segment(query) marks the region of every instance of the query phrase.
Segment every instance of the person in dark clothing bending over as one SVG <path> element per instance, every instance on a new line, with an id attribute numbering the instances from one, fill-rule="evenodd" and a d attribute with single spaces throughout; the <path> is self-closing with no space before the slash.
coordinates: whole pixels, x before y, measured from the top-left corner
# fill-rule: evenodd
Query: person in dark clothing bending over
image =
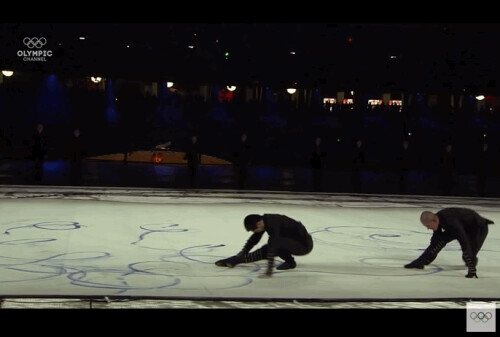
<path id="1" fill-rule="evenodd" d="M 244 225 L 247 231 L 252 231 L 253 233 L 242 249 L 237 255 L 214 262 L 217 266 L 234 267 L 236 264 L 253 262 L 268 258 L 268 263 L 266 271 L 261 277 L 271 277 L 274 265 L 274 257 L 277 255 L 285 261 L 276 268 L 279 270 L 286 270 L 296 268 L 296 263 L 292 254 L 300 256 L 305 255 L 311 252 L 313 247 L 313 241 L 311 236 L 302 223 L 284 215 L 274 214 L 266 214 L 262 215 L 254 214 L 250 214 L 244 218 Z M 264 245 L 260 248 L 250 253 L 250 250 L 260 241 L 265 231 L 269 236 L 268 243 Z"/>
<path id="2" fill-rule="evenodd" d="M 470 209 L 464 208 L 446 208 L 434 214 L 428 211 L 421 212 L 420 220 L 425 227 L 434 231 L 430 244 L 420 257 L 403 267 L 408 268 L 413 268 L 422 269 L 433 261 L 442 248 L 448 243 L 457 238 L 463 252 L 462 257 L 468 269 L 467 278 L 477 278 L 476 267 L 478 261 L 477 255 L 483 244 L 488 232 L 488 225 L 495 222 L 482 217 L 476 212 Z"/>

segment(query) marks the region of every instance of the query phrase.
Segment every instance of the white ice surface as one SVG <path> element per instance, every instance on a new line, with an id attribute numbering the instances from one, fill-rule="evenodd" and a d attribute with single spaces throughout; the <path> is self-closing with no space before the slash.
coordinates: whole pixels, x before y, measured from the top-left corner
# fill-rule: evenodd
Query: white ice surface
<path id="1" fill-rule="evenodd" d="M 1 186 L 0 194 L 0 296 L 129 296 L 179 298 L 236 299 L 320 299 L 325 300 L 374 299 L 500 299 L 500 199 L 447 198 L 415 196 L 364 196 L 329 194 L 211 191 L 190 192 L 166 190 Z M 314 249 L 309 255 L 296 257 L 297 269 L 275 272 L 271 279 L 259 279 L 267 261 L 239 265 L 231 269 L 214 266 L 215 260 L 238 253 L 250 234 L 243 229 L 242 219 L 249 213 L 280 213 L 302 221 L 314 238 Z M 478 279 L 467 279 L 458 243 L 454 241 L 445 247 L 434 262 L 423 270 L 407 270 L 403 265 L 419 256 L 429 242 L 431 235 L 418 221 L 421 210 L 435 211 L 448 206 L 470 207 L 495 222 L 479 254 Z M 256 247 L 266 244 L 267 233 Z"/>

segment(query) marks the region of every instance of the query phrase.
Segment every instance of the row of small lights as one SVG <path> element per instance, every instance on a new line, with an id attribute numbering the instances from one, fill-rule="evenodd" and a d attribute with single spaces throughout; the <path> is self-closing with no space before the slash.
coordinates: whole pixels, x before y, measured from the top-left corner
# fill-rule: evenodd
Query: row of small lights
<path id="1" fill-rule="evenodd" d="M 1 73 L 6 77 L 11 77 L 14 73 L 13 71 L 9 70 L 2 70 Z M 101 77 L 97 77 L 91 76 L 91 81 L 95 83 L 100 83 L 102 79 Z M 296 92 L 296 88 L 288 88 L 286 89 L 289 94 L 293 94 Z M 485 95 L 479 95 L 475 97 L 475 98 L 480 101 L 485 99 Z M 227 86 L 226 88 L 230 91 L 235 91 L 237 87 L 235 86 Z M 168 88 L 170 88 L 174 86 L 174 82 L 168 82 L 166 83 Z"/>
<path id="2" fill-rule="evenodd" d="M 96 83 L 96 84 L 101 82 L 102 81 L 102 77 L 95 76 L 91 76 L 90 78 L 92 82 Z M 2 74 L 7 77 L 11 77 L 14 73 L 13 71 L 7 70 L 1 70 Z M 230 91 L 235 91 L 237 87 L 232 85 L 230 86 L 226 86 L 226 88 Z M 174 82 L 168 81 L 166 83 L 168 88 L 170 88 L 174 86 Z M 291 94 L 292 94 L 297 90 L 295 89 L 287 89 L 287 91 Z"/>
<path id="3" fill-rule="evenodd" d="M 100 83 L 102 79 L 101 77 L 96 77 L 92 76 L 91 79 L 92 82 L 96 83 Z M 168 81 L 166 82 L 167 88 L 170 88 L 174 86 L 174 82 Z M 237 87 L 235 86 L 226 86 L 226 88 L 230 91 L 232 91 L 236 90 Z"/>
<path id="4" fill-rule="evenodd" d="M 287 92 L 292 95 L 296 92 L 296 88 L 286 88 Z M 95 78 L 93 77 L 91 78 L 94 83 L 99 83 L 101 80 L 100 76 Z M 236 90 L 236 86 L 227 86 L 228 91 L 232 91 Z M 477 100 L 484 100 L 484 95 L 475 96 Z M 168 88 L 173 87 L 173 82 L 167 82 L 167 86 Z M 347 38 L 347 42 L 352 43 L 353 39 L 350 36 Z M 229 52 L 226 51 L 224 55 L 227 60 L 229 57 Z M 391 59 L 395 59 L 398 57 L 394 55 L 390 55 L 389 58 Z M 290 55 L 294 55 L 297 53 L 294 51 L 290 51 L 289 53 Z M 194 49 L 194 45 L 188 45 L 189 50 L 190 49 Z M 79 37 L 80 40 L 84 40 L 87 39 L 83 36 Z M 12 71 L 10 75 L 4 75 L 8 77 L 12 75 Z M 130 45 L 126 45 L 127 48 L 130 48 Z M 218 39 L 214 42 L 219 43 Z M 197 35 L 195 32 L 194 34 L 195 38 Z"/>

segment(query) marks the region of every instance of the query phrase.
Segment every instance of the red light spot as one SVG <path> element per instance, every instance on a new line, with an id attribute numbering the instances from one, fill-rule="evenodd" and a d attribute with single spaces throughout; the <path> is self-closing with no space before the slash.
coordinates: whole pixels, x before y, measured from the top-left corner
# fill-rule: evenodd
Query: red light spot
<path id="1" fill-rule="evenodd" d="M 218 98 L 220 102 L 226 101 L 228 102 L 232 100 L 234 95 L 232 91 L 227 90 L 227 88 L 222 88 L 218 93 Z"/>
<path id="2" fill-rule="evenodd" d="M 347 41 L 348 43 L 352 43 L 353 39 L 350 35 L 348 38 L 347 36 Z"/>

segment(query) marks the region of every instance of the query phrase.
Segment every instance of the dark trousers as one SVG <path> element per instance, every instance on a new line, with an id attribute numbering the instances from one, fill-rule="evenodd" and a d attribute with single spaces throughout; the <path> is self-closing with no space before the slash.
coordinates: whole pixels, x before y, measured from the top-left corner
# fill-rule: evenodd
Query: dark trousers
<path id="1" fill-rule="evenodd" d="M 41 182 L 43 179 L 43 156 L 38 156 L 33 158 L 33 168 L 34 180 L 37 182 Z"/>
<path id="2" fill-rule="evenodd" d="M 293 260 L 292 255 L 300 256 L 305 255 L 311 252 L 313 248 L 313 241 L 311 236 L 308 233 L 306 237 L 298 240 L 293 238 L 282 237 L 272 242 L 276 250 L 276 255 L 286 261 Z"/>
<path id="3" fill-rule="evenodd" d="M 482 196 L 481 197 L 485 196 L 486 177 L 484 174 L 479 174 L 477 177 L 477 190 L 478 196 Z"/>
<path id="4" fill-rule="evenodd" d="M 313 168 L 312 171 L 312 190 L 318 192 L 322 190 L 322 170 L 318 168 Z"/>
<path id="5" fill-rule="evenodd" d="M 454 237 L 448 237 L 445 239 L 441 239 L 431 240 L 431 244 L 429 246 L 419 258 L 426 265 L 431 263 L 436 258 L 438 254 L 445 245 L 455 239 Z M 488 226 L 478 227 L 476 231 L 469 235 L 469 239 L 473 256 L 471 258 L 476 266 L 477 262 L 477 254 L 481 248 L 487 236 L 488 232 Z M 462 254 L 462 259 L 466 261 L 465 251 Z"/>
<path id="6" fill-rule="evenodd" d="M 441 176 L 441 185 L 442 191 L 444 195 L 451 195 L 454 183 L 454 177 L 452 173 L 442 173 Z"/>
<path id="7" fill-rule="evenodd" d="M 478 255 L 477 254 L 481 248 L 488 234 L 488 225 L 487 225 L 483 227 L 479 227 L 474 237 L 471 237 L 471 248 L 474 255 Z"/>
<path id="8" fill-rule="evenodd" d="M 71 185 L 80 185 L 82 184 L 83 166 L 81 161 L 70 161 L 70 181 Z"/>
<path id="9" fill-rule="evenodd" d="M 198 167 L 194 165 L 190 165 L 188 166 L 189 172 L 189 185 L 192 189 L 193 188 L 197 186 L 197 175 Z"/>
<path id="10" fill-rule="evenodd" d="M 240 166 L 236 169 L 238 178 L 238 186 L 236 186 L 240 189 L 244 189 L 245 187 L 248 169 L 249 168 L 245 165 L 241 165 L 243 166 Z"/>
<path id="11" fill-rule="evenodd" d="M 401 169 L 399 180 L 399 194 L 405 194 L 407 193 L 408 177 L 408 170 L 403 169 L 402 171 Z"/>
<path id="12" fill-rule="evenodd" d="M 359 169 L 354 169 L 351 174 L 352 192 L 359 193 L 363 193 L 364 191 L 362 183 L 362 171 Z"/>

